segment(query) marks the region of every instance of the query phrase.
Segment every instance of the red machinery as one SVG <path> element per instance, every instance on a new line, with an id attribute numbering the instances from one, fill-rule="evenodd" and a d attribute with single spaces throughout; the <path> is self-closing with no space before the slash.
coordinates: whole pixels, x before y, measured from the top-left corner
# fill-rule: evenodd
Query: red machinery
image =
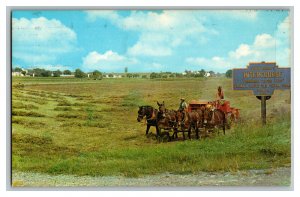
<path id="1" fill-rule="evenodd" d="M 235 121 L 240 118 L 240 115 L 239 110 L 241 109 L 235 108 L 230 106 L 230 101 L 224 100 L 216 101 L 198 100 L 191 100 L 189 103 L 187 111 L 190 112 L 194 110 L 198 110 L 204 108 L 206 108 L 210 106 L 216 109 L 218 109 L 224 112 L 227 116 L 231 118 L 231 120 Z"/>

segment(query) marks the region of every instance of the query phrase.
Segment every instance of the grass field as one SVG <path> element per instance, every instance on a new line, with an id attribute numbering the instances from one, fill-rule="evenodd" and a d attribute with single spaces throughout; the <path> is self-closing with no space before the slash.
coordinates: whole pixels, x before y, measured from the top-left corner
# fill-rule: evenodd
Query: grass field
<path id="1" fill-rule="evenodd" d="M 267 103 L 267 125 L 262 127 L 260 123 L 260 101 L 253 96 L 251 91 L 231 91 L 231 79 L 221 78 L 199 79 L 173 79 L 161 80 L 139 79 L 118 79 L 90 80 L 51 78 L 20 78 L 12 78 L 12 170 L 19 172 L 35 172 L 55 175 L 60 174 L 97 176 L 112 175 L 130 177 L 159 174 L 165 172 L 177 174 L 192 174 L 204 171 L 208 172 L 217 171 L 234 171 L 252 169 L 269 169 L 281 167 L 291 167 L 291 114 L 290 91 L 276 91 L 272 97 Z M 156 101 L 165 101 L 167 109 L 177 109 L 180 97 L 185 97 L 187 101 L 194 99 L 213 99 L 218 85 L 222 85 L 225 92 L 226 100 L 230 100 L 232 106 L 241 109 L 241 120 L 236 124 L 225 135 L 219 135 L 199 140 L 191 140 L 160 143 L 152 136 L 145 136 L 145 124 L 136 122 L 138 106 L 146 104 L 156 107 Z M 155 129 L 151 128 L 150 132 L 155 133 Z"/>

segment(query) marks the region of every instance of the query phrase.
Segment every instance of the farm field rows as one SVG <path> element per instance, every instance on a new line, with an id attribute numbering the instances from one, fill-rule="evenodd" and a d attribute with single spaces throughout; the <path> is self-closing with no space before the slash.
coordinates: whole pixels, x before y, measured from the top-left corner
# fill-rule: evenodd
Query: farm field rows
<path id="1" fill-rule="evenodd" d="M 264 128 L 260 124 L 260 103 L 250 91 L 231 91 L 231 79 L 222 78 L 178 79 L 157 80 L 143 79 L 115 79 L 91 80 L 48 78 L 28 78 L 18 77 L 12 79 L 12 171 L 19 173 L 43 173 L 51 175 L 140 177 L 146 175 L 155 175 L 163 173 L 170 173 L 178 175 L 195 174 L 202 172 L 234 172 L 242 170 L 263 169 L 272 169 L 291 166 L 291 109 L 289 91 L 276 91 L 272 97 L 267 103 L 267 111 L 268 123 Z M 225 92 L 225 99 L 230 101 L 232 106 L 241 109 L 241 120 L 223 135 L 216 135 L 198 140 L 194 139 L 184 141 L 180 140 L 166 143 L 159 143 L 153 135 L 145 136 L 145 123 L 137 123 L 137 110 L 139 105 L 151 105 L 157 108 L 156 101 L 164 101 L 168 109 L 177 109 L 180 97 L 185 97 L 187 101 L 194 99 L 213 99 L 218 85 L 222 85 Z M 150 132 L 155 133 L 154 127 Z"/>

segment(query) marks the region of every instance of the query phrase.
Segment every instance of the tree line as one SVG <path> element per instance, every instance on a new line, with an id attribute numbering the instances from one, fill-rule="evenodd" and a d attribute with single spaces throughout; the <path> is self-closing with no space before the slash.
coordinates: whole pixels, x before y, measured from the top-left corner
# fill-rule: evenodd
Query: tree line
<path id="1" fill-rule="evenodd" d="M 95 70 L 92 72 L 91 73 L 86 73 L 81 70 L 82 69 L 77 69 L 73 72 L 69 70 L 65 70 L 61 71 L 61 70 L 52 71 L 44 69 L 39 68 L 29 69 L 25 71 L 21 68 L 17 67 L 12 69 L 13 72 L 19 72 L 24 75 L 26 75 L 38 77 L 59 77 L 62 75 L 74 75 L 74 77 L 79 78 L 83 78 L 88 77 L 88 74 L 89 74 L 91 78 L 98 79 L 102 79 L 103 77 L 103 75 L 101 71 Z"/>
<path id="2" fill-rule="evenodd" d="M 21 68 L 17 67 L 12 69 L 13 72 L 19 72 L 25 75 L 33 76 L 38 77 L 59 77 L 62 75 L 74 75 L 74 77 L 79 78 L 85 78 L 89 76 L 90 78 L 97 79 L 102 79 L 103 77 L 103 73 L 97 70 L 95 70 L 92 72 L 86 73 L 81 70 L 82 69 L 77 69 L 73 72 L 69 70 L 65 70 L 61 71 L 60 70 L 52 71 L 44 69 L 39 68 L 29 69 L 26 71 Z M 182 73 L 172 72 L 153 72 L 149 74 L 127 73 L 126 73 L 121 77 L 134 78 L 148 78 L 152 79 L 161 78 L 192 78 L 203 77 L 207 76 L 208 72 L 210 77 L 218 76 L 222 76 L 222 74 L 220 73 L 216 73 L 213 71 L 206 71 L 202 69 L 198 71 L 194 71 L 186 70 Z M 228 78 L 232 78 L 232 70 L 230 69 L 226 71 L 225 76 Z M 113 77 L 114 75 L 110 73 L 107 77 Z"/>

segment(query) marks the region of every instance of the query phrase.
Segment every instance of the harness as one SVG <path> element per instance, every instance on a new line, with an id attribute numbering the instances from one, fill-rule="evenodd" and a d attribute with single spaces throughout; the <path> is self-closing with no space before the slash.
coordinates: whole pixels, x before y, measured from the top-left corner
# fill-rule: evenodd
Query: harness
<path id="1" fill-rule="evenodd" d="M 154 120 L 155 118 L 155 110 L 153 110 L 150 118 L 145 117 L 148 118 L 145 120 Z"/>

